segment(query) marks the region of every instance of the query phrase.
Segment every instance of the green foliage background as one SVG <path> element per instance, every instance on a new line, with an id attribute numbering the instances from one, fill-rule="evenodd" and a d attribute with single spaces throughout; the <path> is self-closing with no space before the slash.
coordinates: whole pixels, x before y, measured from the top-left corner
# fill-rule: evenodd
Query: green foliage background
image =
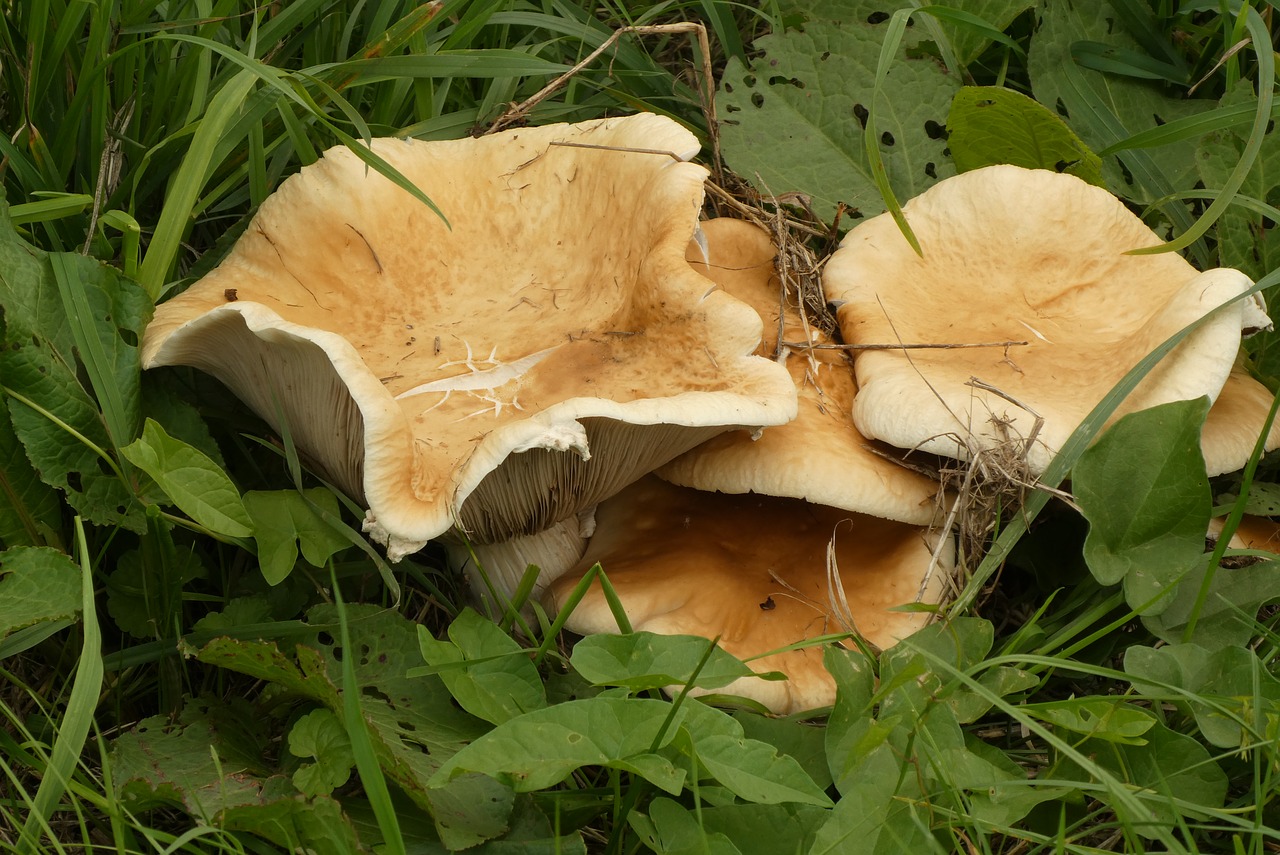
<path id="1" fill-rule="evenodd" d="M 13 852 L 609 852 L 613 853 L 1192 852 L 1264 853 L 1280 846 L 1276 563 L 1203 552 L 1209 516 L 1276 510 L 1274 464 L 1255 459 L 1243 473 L 1208 483 L 1196 440 L 1206 407 L 1196 400 L 1131 415 L 1096 439 L 1118 387 L 1045 477 L 1053 485 L 1070 475 L 1079 515 L 1036 495 L 1006 523 L 945 620 L 878 656 L 830 645 L 824 656 L 841 689 L 834 708 L 783 719 L 722 699 L 664 698 L 663 687 L 723 688 L 747 669 L 703 639 L 639 634 L 591 637 L 563 651 L 554 615 L 518 628 L 479 617 L 430 550 L 390 568 L 358 533 L 359 510 L 304 471 L 289 446 L 206 377 L 182 370 L 139 374 L 137 345 L 155 304 L 217 263 L 267 194 L 326 148 L 384 135 L 446 140 L 479 131 L 627 26 L 696 19 L 711 30 L 725 165 L 820 232 L 880 213 L 949 175 L 999 161 L 1063 170 L 1108 187 L 1201 266 L 1239 266 L 1275 300 L 1280 140 L 1272 131 L 1275 10 L 1270 3 L 1138 0 L 956 0 L 935 7 L 897 0 L 617 3 L 570 0 L 447 0 L 437 3 L 296 0 L 257 6 L 235 0 L 31 0 L 0 5 L 0 171 L 7 207 L 0 230 L 0 838 Z M 644 109 L 670 115 L 711 143 L 694 48 L 684 35 L 627 36 L 528 113 L 535 125 Z M 1245 364 L 1273 390 L 1280 381 L 1275 334 L 1248 343 Z"/>

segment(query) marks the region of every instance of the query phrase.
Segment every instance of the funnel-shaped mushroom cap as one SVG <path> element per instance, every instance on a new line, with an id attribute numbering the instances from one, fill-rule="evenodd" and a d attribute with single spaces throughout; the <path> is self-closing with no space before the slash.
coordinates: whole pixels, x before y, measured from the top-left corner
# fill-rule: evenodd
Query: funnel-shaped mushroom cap
<path id="1" fill-rule="evenodd" d="M 856 390 L 851 361 L 839 350 L 784 347 L 782 359 L 798 389 L 799 409 L 795 421 L 765 430 L 757 440 L 742 431 L 719 435 L 661 468 L 657 473 L 670 482 L 698 489 L 734 493 L 754 492 L 772 496 L 800 498 L 823 505 L 924 525 L 933 518 L 936 483 L 871 451 L 867 440 L 854 427 L 851 410 Z M 772 358 L 777 348 L 781 308 L 783 343 L 830 344 L 830 338 L 805 324 L 796 305 L 780 306 L 780 285 L 775 268 L 776 247 L 766 231 L 744 221 L 722 218 L 702 222 L 706 257 L 701 246 L 689 246 L 689 263 L 730 294 L 753 306 L 764 320 L 764 338 L 756 353 Z"/>
<path id="2" fill-rule="evenodd" d="M 1233 371 L 1210 409 L 1201 433 L 1201 445 L 1208 475 L 1213 476 L 1242 469 L 1251 455 L 1272 403 L 1272 393 L 1262 384 L 1243 371 Z M 1272 424 L 1264 445 L 1264 451 L 1270 451 L 1280 447 L 1280 418 Z"/>
<path id="3" fill-rule="evenodd" d="M 966 460 L 971 450 L 1033 435 L 1036 413 L 1045 420 L 1027 460 L 1033 471 L 1041 472 L 1084 417 L 1135 364 L 1178 330 L 1251 287 L 1250 279 L 1236 270 L 1220 269 L 1199 273 L 1176 254 L 1126 255 L 1127 250 L 1158 245 L 1161 239 L 1108 192 L 1067 174 L 996 165 L 946 179 L 905 205 L 904 212 L 924 252 L 918 257 L 888 214 L 873 218 L 851 231 L 824 270 L 827 299 L 844 301 L 838 313 L 845 341 L 857 344 L 969 344 L 1025 340 L 1026 346 L 960 349 L 865 351 L 855 359 L 859 391 L 854 406 L 854 419 L 865 435 Z M 1260 298 L 1252 295 L 1215 314 L 1157 366 L 1120 408 L 1117 415 L 1167 402 L 1219 394 L 1237 354 L 1241 333 L 1270 325 Z M 969 383 L 975 378 L 1028 408 Z"/>
<path id="4" fill-rule="evenodd" d="M 785 498 L 709 493 L 678 487 L 649 476 L 599 506 L 596 531 L 581 562 L 547 589 L 548 608 L 557 609 L 591 566 L 598 561 L 616 590 L 633 629 L 668 634 L 690 634 L 719 639 L 721 647 L 742 659 L 826 634 L 856 630 L 873 645 L 887 647 L 928 623 L 927 613 L 888 610 L 911 602 L 937 603 L 954 561 L 948 541 L 932 574 L 928 574 L 933 538 L 922 528 Z M 833 704 L 835 683 L 823 666 L 821 645 L 753 659 L 748 665 L 757 672 L 782 671 L 789 679 L 780 683 L 744 678 L 720 691 L 756 699 L 777 713 L 786 713 Z M 594 583 L 565 626 L 578 634 L 619 631 L 599 585 Z M 834 540 L 833 557 L 842 585 L 828 582 L 828 546 Z"/>
<path id="5" fill-rule="evenodd" d="M 143 343 L 144 366 L 188 364 L 216 375 L 273 425 L 284 419 L 302 451 L 338 485 L 367 502 L 369 528 L 397 558 L 459 524 L 479 543 L 542 531 L 728 427 L 780 424 L 795 415 L 795 392 L 784 369 L 751 355 L 761 336 L 760 320 L 751 309 L 714 288 L 684 260 L 702 198 L 705 169 L 682 161 L 699 148 L 693 136 L 668 118 L 640 115 L 445 142 L 375 139 L 372 149 L 439 204 L 449 223 L 342 147 L 288 180 L 265 203 L 223 264 L 191 289 L 160 307 Z"/>

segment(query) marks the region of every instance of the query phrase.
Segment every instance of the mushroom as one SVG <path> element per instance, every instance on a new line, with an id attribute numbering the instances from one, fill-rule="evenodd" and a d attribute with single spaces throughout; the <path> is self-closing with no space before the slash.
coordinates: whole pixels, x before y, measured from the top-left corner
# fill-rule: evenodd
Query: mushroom
<path id="1" fill-rule="evenodd" d="M 719 691 L 751 698 L 780 714 L 833 704 L 836 684 L 823 665 L 822 644 L 779 652 L 782 648 L 831 633 L 854 632 L 874 646 L 887 647 L 921 627 L 932 617 L 926 610 L 892 610 L 906 603 L 937 603 L 954 556 L 948 545 L 932 575 L 927 573 L 936 539 L 923 528 L 789 498 L 709 493 L 673 485 L 647 476 L 598 506 L 596 531 L 578 565 L 549 585 L 543 601 L 557 612 L 590 567 L 599 562 L 619 596 L 633 629 L 666 634 L 691 634 L 718 639 L 720 646 L 747 663 L 756 672 L 782 671 L 786 682 L 744 678 Z M 598 582 L 594 582 L 565 625 L 579 634 L 620 631 Z"/>
<path id="2" fill-rule="evenodd" d="M 1228 545 L 1234 549 L 1248 549 L 1280 554 L 1280 524 L 1271 518 L 1251 515 L 1244 515 L 1240 520 Z M 1210 520 L 1206 539 L 1216 544 L 1220 537 L 1224 524 L 1224 517 L 1215 517 Z"/>
<path id="3" fill-rule="evenodd" d="M 842 350 L 821 348 L 832 343 L 830 337 L 809 326 L 796 305 L 780 306 L 781 288 L 775 267 L 777 249 L 767 231 L 745 221 L 722 218 L 702 222 L 703 243 L 689 245 L 688 262 L 723 289 L 757 310 L 764 322 L 764 339 L 755 353 L 772 359 L 776 351 L 792 377 L 800 400 L 796 420 L 765 430 L 757 438 L 742 432 L 721 434 L 657 470 L 669 482 L 702 490 L 800 498 L 823 505 L 918 524 L 932 521 L 938 484 L 876 451 L 854 426 L 851 414 L 855 385 L 851 362 Z M 780 325 L 783 345 L 779 348 Z"/>
<path id="4" fill-rule="evenodd" d="M 1242 469 L 1251 455 L 1272 403 L 1273 395 L 1265 386 L 1241 370 L 1234 370 L 1230 375 L 1209 411 L 1201 433 L 1201 445 L 1208 475 L 1213 476 Z M 1272 424 L 1264 445 L 1264 451 L 1270 451 L 1280 447 L 1280 418 Z"/>
<path id="5" fill-rule="evenodd" d="M 784 369 L 752 355 L 762 332 L 757 314 L 695 272 L 683 258 L 702 200 L 705 169 L 685 161 L 699 150 L 695 137 L 670 119 L 643 114 L 445 142 L 377 139 L 371 148 L 440 206 L 448 222 L 342 147 L 280 185 L 218 268 L 158 310 L 143 343 L 143 366 L 190 365 L 215 375 L 278 429 L 286 422 L 299 448 L 326 477 L 366 504 L 366 527 L 395 560 L 458 526 L 473 542 L 488 543 L 537 534 L 567 520 L 669 459 L 727 429 L 780 424 L 795 416 L 795 391 Z"/>
<path id="6" fill-rule="evenodd" d="M 1036 438 L 1026 450 L 1028 468 L 1041 473 L 1084 417 L 1134 365 L 1175 332 L 1253 286 L 1245 274 L 1229 268 L 1198 272 L 1176 254 L 1130 255 L 1127 251 L 1159 245 L 1162 240 L 1108 192 L 1069 175 L 1000 164 L 945 179 L 904 206 L 904 214 L 924 253 L 918 256 L 890 215 L 875 217 L 854 228 L 825 267 L 823 288 L 829 300 L 844 301 L 837 312 L 845 340 L 852 344 L 961 345 L 963 349 L 897 349 L 860 352 L 855 361 L 859 391 L 853 405 L 854 421 L 866 436 L 967 460 L 978 450 Z M 1217 313 L 1191 334 L 1150 373 L 1116 412 L 1116 416 L 1169 401 L 1218 396 L 1236 356 L 1242 332 L 1270 327 L 1261 298 L 1252 294 Z"/>

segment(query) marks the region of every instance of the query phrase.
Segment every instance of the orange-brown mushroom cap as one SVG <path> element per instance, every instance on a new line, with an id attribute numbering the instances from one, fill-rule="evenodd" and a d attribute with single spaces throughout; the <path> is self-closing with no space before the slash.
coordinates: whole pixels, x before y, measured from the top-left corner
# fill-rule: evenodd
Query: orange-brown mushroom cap
<path id="1" fill-rule="evenodd" d="M 777 249 L 766 231 L 746 221 L 721 218 L 702 222 L 703 245 L 689 245 L 688 262 L 731 295 L 753 306 L 764 320 L 764 336 L 756 354 L 772 359 L 778 347 L 780 313 L 783 345 L 780 360 L 789 371 L 798 393 L 799 406 L 796 420 L 766 429 L 755 439 L 743 431 L 721 434 L 657 470 L 667 481 L 701 490 L 800 498 L 823 505 L 924 525 L 932 520 L 938 486 L 933 481 L 875 452 L 854 425 L 851 411 L 856 392 L 852 364 L 842 351 L 794 345 L 830 345 L 832 339 L 805 324 L 798 305 L 780 303 L 780 285 L 775 265 Z"/>
<path id="2" fill-rule="evenodd" d="M 645 115 L 512 131 L 477 139 L 442 142 L 376 139 L 372 149 L 439 204 L 449 223 L 344 148 L 332 149 L 269 197 L 223 264 L 187 291 L 161 306 L 143 341 L 143 366 L 189 364 L 216 375 L 270 423 L 286 421 L 299 447 L 322 472 L 369 507 L 366 527 L 398 558 L 458 525 L 479 543 L 534 533 L 569 517 L 685 450 L 730 427 L 778 424 L 794 416 L 795 394 L 783 369 L 751 355 L 761 335 L 759 318 L 694 271 L 683 258 L 699 212 L 706 170 L 684 161 L 698 150 L 696 138 L 670 119 Z"/>
<path id="3" fill-rule="evenodd" d="M 937 540 L 918 527 L 787 498 L 709 493 L 675 486 L 649 476 L 598 506 L 596 531 L 581 562 L 551 585 L 544 598 L 549 608 L 557 610 L 588 569 L 598 561 L 617 592 L 634 630 L 719 637 L 721 647 L 740 658 L 753 657 L 822 635 L 855 630 L 875 646 L 887 647 L 926 624 L 930 615 L 916 611 L 892 611 L 893 607 L 916 602 L 937 603 L 953 561 L 948 542 L 930 576 L 931 554 Z M 748 663 L 756 672 L 782 671 L 788 681 L 740 680 L 720 691 L 755 699 L 776 712 L 787 713 L 832 704 L 836 684 L 822 664 L 822 646 L 816 646 L 761 657 Z M 571 615 L 566 627 L 581 634 L 619 631 L 597 582 Z M 834 565 L 839 569 L 840 588 L 828 583 L 828 545 L 834 542 Z"/>

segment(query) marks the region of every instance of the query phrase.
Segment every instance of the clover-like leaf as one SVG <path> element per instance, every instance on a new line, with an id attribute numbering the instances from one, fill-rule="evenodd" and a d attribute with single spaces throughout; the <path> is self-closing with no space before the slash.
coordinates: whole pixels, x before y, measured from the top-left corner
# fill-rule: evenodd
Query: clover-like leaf
<path id="1" fill-rule="evenodd" d="M 288 745 L 290 753 L 299 758 L 313 758 L 314 762 L 304 764 L 295 771 L 292 780 L 301 792 L 309 796 L 328 794 L 348 780 L 355 761 L 349 737 L 340 720 L 332 711 L 323 708 L 314 710 L 299 718 L 289 732 Z"/>

